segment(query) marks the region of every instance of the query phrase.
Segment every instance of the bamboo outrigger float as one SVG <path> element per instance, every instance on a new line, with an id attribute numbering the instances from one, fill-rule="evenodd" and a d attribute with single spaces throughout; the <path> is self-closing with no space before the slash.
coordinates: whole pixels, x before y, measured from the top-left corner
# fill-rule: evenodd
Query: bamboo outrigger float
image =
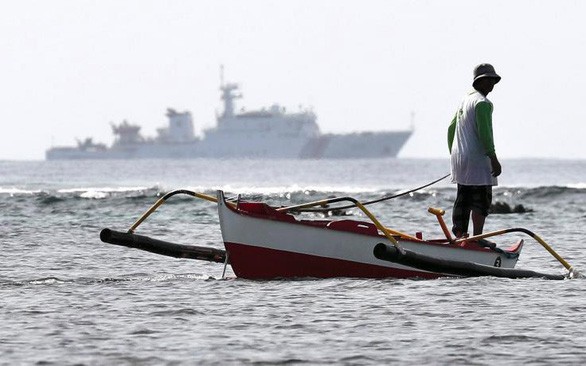
<path id="1" fill-rule="evenodd" d="M 134 223 L 126 233 L 106 229 L 102 230 L 100 237 L 103 242 L 140 249 L 167 256 L 211 261 L 224 264 L 224 277 L 227 264 L 231 266 L 237 277 L 249 279 L 354 277 L 365 278 L 422 278 L 488 276 L 515 278 L 539 277 L 549 279 L 560 279 L 576 277 L 578 273 L 540 237 L 527 229 L 515 228 L 496 231 L 466 238 L 453 239 L 443 220 L 444 210 L 433 208 L 427 210 L 436 217 L 445 237 L 426 241 L 419 235 L 414 236 L 386 227 L 359 201 L 350 197 L 333 198 L 287 207 L 272 207 L 265 203 L 226 199 L 222 191 L 218 191 L 215 197 L 187 190 L 177 190 L 168 193 L 161 198 Z M 171 197 L 178 194 L 184 194 L 217 203 L 221 229 L 225 249 L 192 246 L 170 243 L 133 233 L 141 223 Z M 479 244 L 481 239 L 512 233 L 520 232 L 528 235 L 537 241 L 568 270 L 568 274 L 547 274 L 514 268 L 525 243 L 521 239 L 508 248 L 486 247 Z M 328 219 L 299 219 L 293 213 L 322 210 L 324 206 L 341 202 L 350 202 L 350 207 L 357 207 L 369 218 L 370 222 L 347 219 L 336 220 Z"/>

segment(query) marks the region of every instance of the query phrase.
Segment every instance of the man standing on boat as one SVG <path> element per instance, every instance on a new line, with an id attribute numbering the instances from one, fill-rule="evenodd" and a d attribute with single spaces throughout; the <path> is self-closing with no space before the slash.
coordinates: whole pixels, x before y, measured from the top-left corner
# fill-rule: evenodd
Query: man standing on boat
<path id="1" fill-rule="evenodd" d="M 457 196 L 454 204 L 452 217 L 453 223 L 453 233 L 458 237 L 464 236 L 468 231 L 470 216 L 472 217 L 474 235 L 482 234 L 484 225 L 492 200 L 492 186 L 497 185 L 497 178 L 501 173 L 501 166 L 496 155 L 493 138 L 492 121 L 493 104 L 487 99 L 487 95 L 493 90 L 495 84 L 499 82 L 501 78 L 491 64 L 480 64 L 474 70 L 473 86 L 475 90 L 464 98 L 448 129 L 448 144 L 451 155 L 451 170 L 452 182 L 457 184 Z"/>

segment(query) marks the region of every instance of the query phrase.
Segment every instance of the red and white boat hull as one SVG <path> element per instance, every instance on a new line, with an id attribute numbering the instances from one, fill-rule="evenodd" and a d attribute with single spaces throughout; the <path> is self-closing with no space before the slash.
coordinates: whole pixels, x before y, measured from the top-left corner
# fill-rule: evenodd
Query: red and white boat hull
<path id="1" fill-rule="evenodd" d="M 382 278 L 386 277 L 407 278 L 411 277 L 432 278 L 444 276 L 440 273 L 428 272 L 375 258 L 373 249 L 377 243 L 392 244 L 373 224 L 351 220 L 332 221 L 328 220 L 298 220 L 291 215 L 279 212 L 262 203 L 239 203 L 236 208 L 226 203 L 221 190 L 218 194 L 218 210 L 223 239 L 232 269 L 238 277 L 253 279 L 304 277 L 349 277 Z M 420 241 L 399 239 L 400 246 L 411 251 L 440 259 L 475 263 L 506 268 L 514 268 L 522 245 L 522 240 L 508 255 L 475 245 L 458 246 L 439 241 Z"/>

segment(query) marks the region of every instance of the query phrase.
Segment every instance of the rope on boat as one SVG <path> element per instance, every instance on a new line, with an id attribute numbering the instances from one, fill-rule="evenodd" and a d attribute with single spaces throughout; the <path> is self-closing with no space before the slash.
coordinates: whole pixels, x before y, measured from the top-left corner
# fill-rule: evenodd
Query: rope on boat
<path id="1" fill-rule="evenodd" d="M 387 196 L 377 199 L 369 201 L 363 202 L 362 205 L 367 205 L 384 201 L 404 196 L 428 187 L 437 183 L 451 175 L 452 174 L 447 174 L 440 178 L 421 186 L 395 195 Z M 339 210 L 351 208 L 355 207 L 355 204 L 350 205 L 332 208 L 333 207 L 315 208 L 308 208 L 315 205 L 304 207 L 299 205 L 295 206 L 290 206 L 286 209 L 293 211 L 300 212 L 325 212 L 333 210 Z M 321 201 L 314 201 L 317 202 L 323 202 Z M 306 204 L 310 205 L 311 203 Z"/>

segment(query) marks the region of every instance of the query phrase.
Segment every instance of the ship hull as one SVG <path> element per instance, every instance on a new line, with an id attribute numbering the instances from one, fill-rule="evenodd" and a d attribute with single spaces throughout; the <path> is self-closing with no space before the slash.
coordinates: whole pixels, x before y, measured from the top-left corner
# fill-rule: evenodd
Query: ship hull
<path id="1" fill-rule="evenodd" d="M 167 109 L 168 125 L 158 129 L 155 138 L 140 135 L 141 126 L 125 121 L 111 127 L 115 137 L 114 143 L 109 147 L 104 144 L 94 144 L 91 138 L 78 142 L 78 147 L 53 147 L 46 152 L 46 160 L 99 159 L 141 159 L 238 158 L 301 159 L 352 159 L 396 157 L 413 131 L 366 132 L 343 134 L 322 134 L 316 120 L 318 116 L 310 109 L 300 109 L 294 112 L 287 112 L 285 108 L 277 104 L 258 110 L 236 112 L 235 100 L 241 97 L 238 85 L 233 83 L 221 84 L 224 109 L 222 114 L 216 116 L 217 123 L 214 127 L 202 130 L 196 135 L 196 129 L 190 112 L 178 112 L 171 108 Z"/>
<path id="2" fill-rule="evenodd" d="M 228 140 L 216 139 L 212 138 L 185 143 L 167 144 L 157 143 L 141 143 L 121 147 L 115 146 L 111 148 L 102 150 L 87 150 L 71 147 L 57 147 L 49 149 L 46 153 L 46 160 L 108 159 L 179 159 L 202 158 L 255 158 L 278 159 L 347 159 L 380 158 L 396 157 L 399 152 L 410 136 L 413 131 L 396 131 L 394 132 L 380 132 L 358 133 L 341 135 L 329 134 L 310 139 L 290 138 L 284 138 L 278 139 L 260 136 L 241 137 Z"/>

